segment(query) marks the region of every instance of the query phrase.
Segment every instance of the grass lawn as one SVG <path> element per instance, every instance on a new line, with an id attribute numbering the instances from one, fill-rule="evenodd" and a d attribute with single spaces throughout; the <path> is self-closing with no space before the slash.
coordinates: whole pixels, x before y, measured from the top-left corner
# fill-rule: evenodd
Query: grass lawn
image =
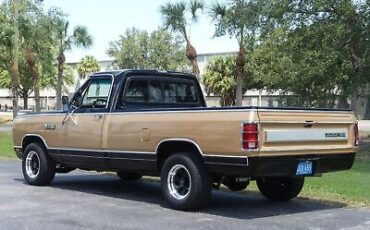
<path id="1" fill-rule="evenodd" d="M 357 154 L 354 166 L 351 170 L 344 171 L 324 174 L 322 177 L 312 177 L 306 178 L 305 186 L 299 197 L 329 201 L 335 201 L 357 206 L 370 206 L 370 150 L 368 146 Z M 10 132 L 0 132 L 0 159 L 17 159 L 12 147 L 11 134 Z M 252 182 L 250 186 L 247 188 L 248 190 L 257 191 L 256 183 Z"/>
<path id="2" fill-rule="evenodd" d="M 313 197 L 318 199 L 344 202 L 348 204 L 359 206 L 370 206 L 370 158 L 361 156 L 360 152 L 352 169 L 348 171 L 344 171 L 324 174 L 321 178 L 311 177 L 313 178 L 307 178 L 303 191 L 301 194 L 302 197 Z"/>
<path id="3" fill-rule="evenodd" d="M 13 159 L 17 159 L 17 158 L 13 149 L 11 132 L 0 132 L 0 159 L 2 158 Z"/>

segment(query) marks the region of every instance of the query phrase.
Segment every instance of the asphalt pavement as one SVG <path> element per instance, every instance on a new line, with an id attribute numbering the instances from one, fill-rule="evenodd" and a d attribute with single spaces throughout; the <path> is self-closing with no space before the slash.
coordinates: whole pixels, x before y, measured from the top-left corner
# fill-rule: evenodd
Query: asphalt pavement
<path id="1" fill-rule="evenodd" d="M 57 175 L 51 186 L 43 187 L 30 186 L 25 184 L 20 168 L 20 162 L 0 162 L 0 229 L 4 230 L 41 229 L 105 229 L 162 229 L 269 229 L 353 229 L 357 230 L 370 229 L 370 209 L 363 209 L 349 208 L 340 203 L 334 203 L 326 204 L 315 201 L 300 198 L 284 203 L 269 202 L 257 193 L 252 192 L 244 194 L 220 191 L 213 192 L 211 205 L 207 208 L 198 212 L 184 212 L 172 210 L 166 207 L 161 199 L 159 183 L 155 181 L 144 180 L 138 182 L 124 183 L 114 176 L 82 171 L 76 171 L 69 174 L 63 174 Z"/>

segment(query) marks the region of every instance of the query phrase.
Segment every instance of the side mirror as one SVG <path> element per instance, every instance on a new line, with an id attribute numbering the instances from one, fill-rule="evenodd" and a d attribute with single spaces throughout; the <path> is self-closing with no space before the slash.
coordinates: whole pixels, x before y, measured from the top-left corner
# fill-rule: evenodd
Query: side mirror
<path id="1" fill-rule="evenodd" d="M 65 112 L 69 111 L 69 100 L 67 96 L 62 96 L 62 104 L 63 112 Z"/>

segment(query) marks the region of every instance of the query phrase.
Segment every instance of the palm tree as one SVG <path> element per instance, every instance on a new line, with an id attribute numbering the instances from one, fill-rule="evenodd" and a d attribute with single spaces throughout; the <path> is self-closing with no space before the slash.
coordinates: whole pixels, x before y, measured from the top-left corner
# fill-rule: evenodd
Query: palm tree
<path id="1" fill-rule="evenodd" d="M 258 20 L 259 14 L 259 5 L 258 1 L 242 0 L 231 0 L 229 5 L 222 4 L 217 2 L 211 5 L 210 10 L 210 15 L 216 23 L 216 29 L 215 36 L 223 36 L 226 34 L 236 38 L 239 46 L 239 51 L 236 58 L 236 71 L 235 75 L 236 81 L 236 106 L 242 106 L 243 86 L 243 78 L 246 72 L 245 69 L 246 62 L 245 49 L 248 43 L 254 45 L 257 34 L 256 32 L 259 26 Z"/>
<path id="2" fill-rule="evenodd" d="M 49 34 L 48 30 L 45 29 L 46 23 L 49 21 L 44 16 L 40 10 L 37 6 L 35 9 L 35 17 L 28 17 L 22 20 L 21 30 L 23 39 L 25 44 L 24 53 L 25 60 L 30 71 L 33 84 L 34 97 L 35 103 L 35 109 L 38 113 L 41 109 L 40 100 L 40 82 L 37 62 L 40 61 L 38 57 L 44 55 L 44 49 L 52 44 Z M 26 103 L 25 105 L 24 105 L 26 110 Z"/>
<path id="3" fill-rule="evenodd" d="M 30 69 L 32 80 L 34 84 L 33 89 L 34 87 L 34 95 L 35 105 L 35 109 L 37 112 L 41 110 L 40 101 L 40 83 L 39 79 L 38 74 L 36 63 L 36 55 L 34 49 L 30 46 L 28 46 L 25 50 L 25 58 L 28 68 Z M 24 109 L 27 109 L 27 101 L 25 101 L 24 105 Z"/>
<path id="4" fill-rule="evenodd" d="M 73 30 L 72 34 L 68 34 L 69 23 L 64 17 L 60 17 L 58 22 L 57 29 L 57 38 L 59 42 L 58 47 L 58 54 L 57 58 L 58 64 L 58 70 L 56 90 L 56 108 L 61 110 L 61 102 L 62 90 L 63 80 L 64 64 L 66 60 L 64 52 L 70 50 L 74 47 L 78 47 L 89 48 L 92 44 L 92 37 L 88 33 L 87 28 L 82 26 L 76 26 Z"/>
<path id="5" fill-rule="evenodd" d="M 17 117 L 18 111 L 18 100 L 19 76 L 18 55 L 19 39 L 18 18 L 18 0 L 13 0 L 12 2 L 13 14 L 13 25 L 14 32 L 12 38 L 12 59 L 11 74 L 12 96 L 13 114 L 13 118 Z"/>
<path id="6" fill-rule="evenodd" d="M 28 69 L 27 73 L 31 74 L 31 82 L 33 87 L 25 87 L 34 91 L 35 108 L 37 112 L 41 110 L 40 99 L 40 89 L 41 85 L 40 80 L 40 74 L 41 73 L 46 61 L 50 62 L 50 59 L 53 53 L 55 54 L 55 39 L 50 34 L 50 28 L 53 28 L 53 18 L 50 10 L 47 14 L 40 3 L 41 2 L 25 2 L 28 4 L 23 13 L 24 15 L 19 24 L 20 33 L 22 38 L 22 47 L 24 54 L 24 58 Z M 27 102 L 27 98 L 23 99 Z M 26 108 L 27 103 L 25 103 Z"/>
<path id="7" fill-rule="evenodd" d="M 179 33 L 184 39 L 186 43 L 186 56 L 190 61 L 192 65 L 192 71 L 197 77 L 199 81 L 200 72 L 197 61 L 197 54 L 196 50 L 190 41 L 190 37 L 188 31 L 189 28 L 187 28 L 191 23 L 189 22 L 197 22 L 198 18 L 197 11 L 199 10 L 203 11 L 204 5 L 202 1 L 196 0 L 191 0 L 189 3 L 183 2 L 172 3 L 170 2 L 165 5 L 162 5 L 160 11 L 164 19 L 164 24 L 165 28 L 170 30 L 175 33 Z M 187 18 L 186 14 L 190 12 L 191 18 Z"/>
<path id="8" fill-rule="evenodd" d="M 97 61 L 97 59 L 92 56 L 88 55 L 85 56 L 85 57 L 81 59 L 81 62 L 77 65 L 77 69 L 79 76 L 81 79 L 85 79 L 88 75 L 98 71 L 100 70 L 100 66 Z"/>

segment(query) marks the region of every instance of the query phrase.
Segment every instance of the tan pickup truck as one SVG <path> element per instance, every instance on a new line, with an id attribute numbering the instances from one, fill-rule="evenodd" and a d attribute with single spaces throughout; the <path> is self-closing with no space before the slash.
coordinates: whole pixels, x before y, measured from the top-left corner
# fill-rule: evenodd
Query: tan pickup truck
<path id="1" fill-rule="evenodd" d="M 212 188 L 217 188 L 222 184 L 234 191 L 245 189 L 251 180 L 256 180 L 259 189 L 264 196 L 273 200 L 288 200 L 297 196 L 303 187 L 305 177 L 334 171 L 351 169 L 358 146 L 358 133 L 357 122 L 352 111 L 342 110 L 273 108 L 251 107 L 207 108 L 199 84 L 194 76 L 181 73 L 144 70 L 126 70 L 98 73 L 91 76 L 74 95 L 70 101 L 63 96 L 63 111 L 41 113 L 18 116 L 14 121 L 13 132 L 14 147 L 18 157 L 22 159 L 22 168 L 25 180 L 32 185 L 47 185 L 52 181 L 56 173 L 65 173 L 77 168 L 86 170 L 115 171 L 122 180 L 138 180 L 144 175 L 161 176 L 162 195 L 169 206 L 176 209 L 186 210 L 199 208 L 206 203 L 210 197 Z"/>

